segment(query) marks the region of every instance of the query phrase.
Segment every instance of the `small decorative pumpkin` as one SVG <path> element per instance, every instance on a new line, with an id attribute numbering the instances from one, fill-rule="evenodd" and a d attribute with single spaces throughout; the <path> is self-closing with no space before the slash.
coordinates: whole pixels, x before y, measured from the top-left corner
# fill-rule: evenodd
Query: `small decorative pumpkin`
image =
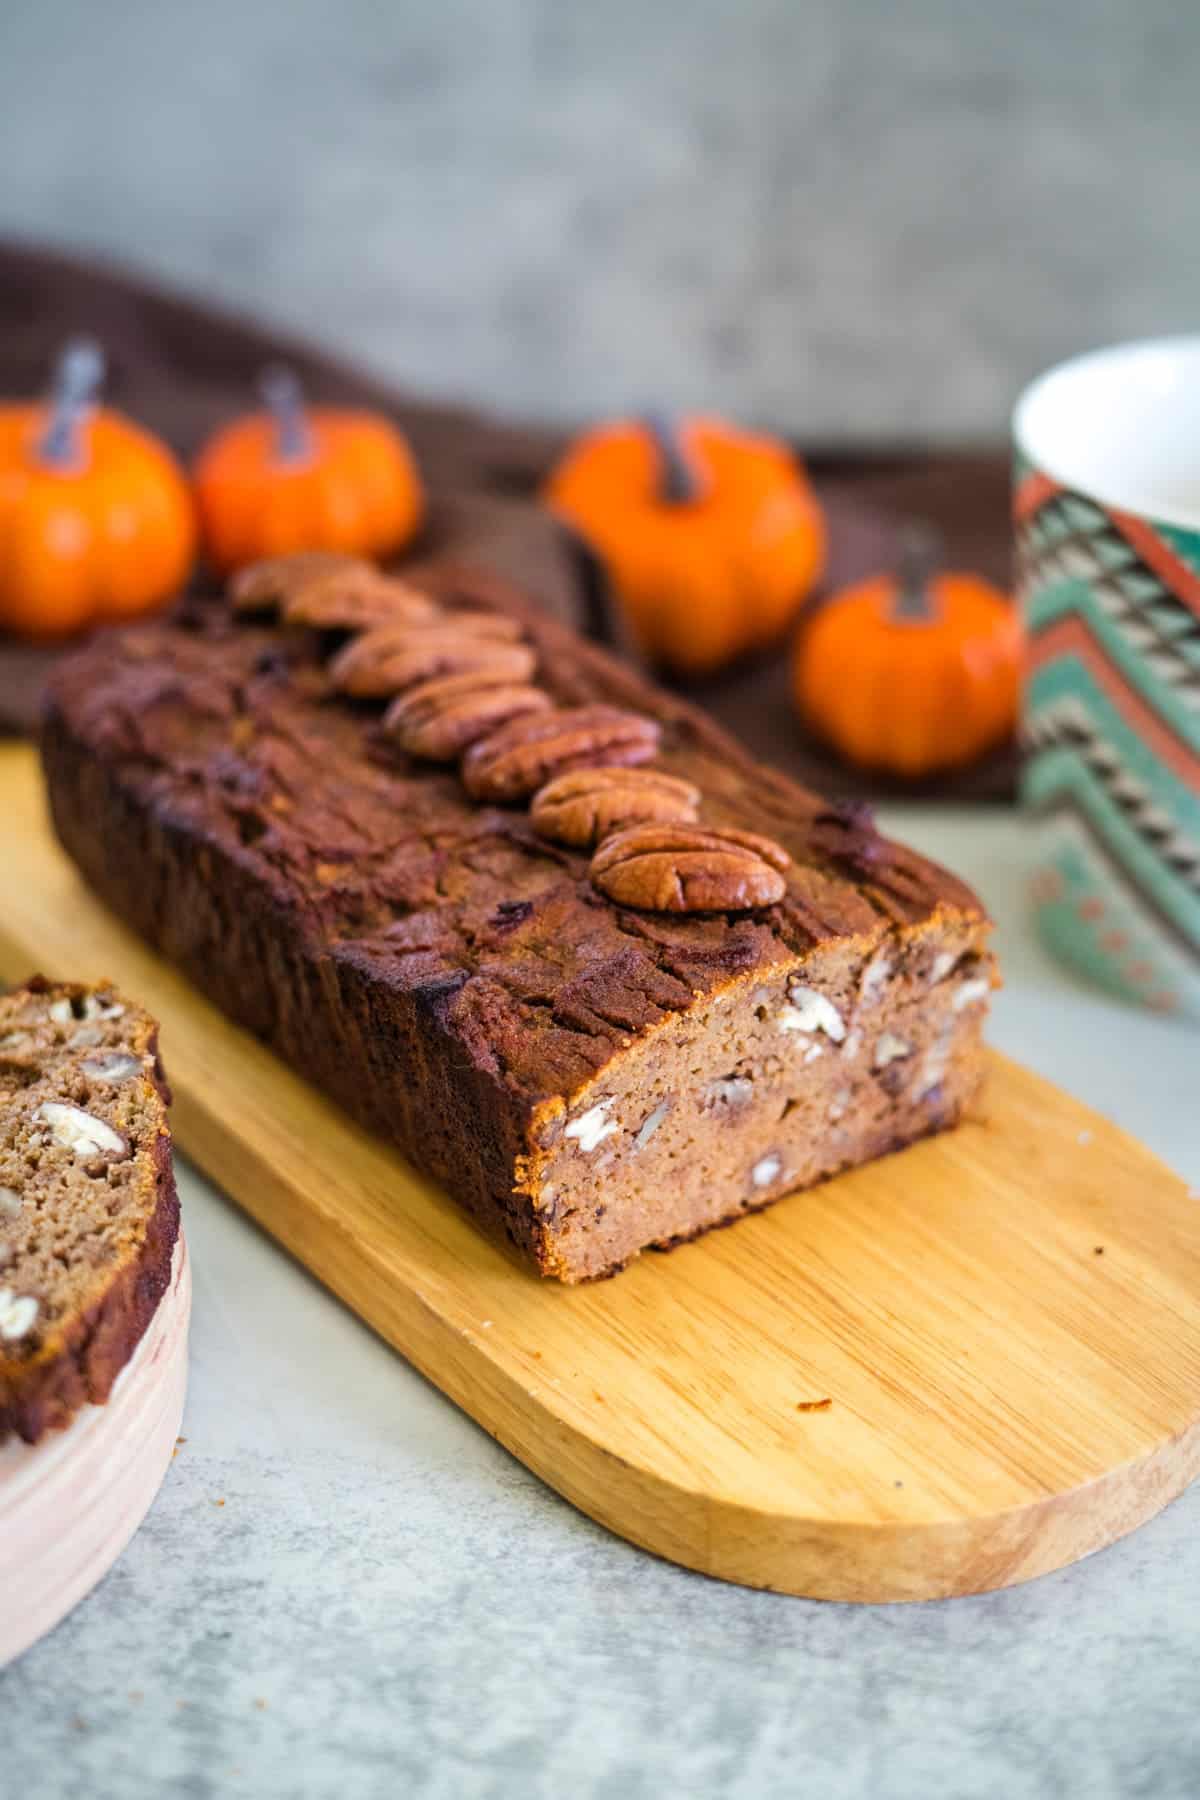
<path id="1" fill-rule="evenodd" d="M 104 360 L 98 345 L 80 338 L 67 344 L 58 362 L 48 403 L 0 405 L 0 627 L 32 639 L 62 638 L 93 624 L 141 614 L 176 594 L 189 575 L 195 544 L 194 512 L 186 481 L 166 445 L 118 412 L 94 404 L 104 376 Z"/>
<path id="2" fill-rule="evenodd" d="M 1022 634 L 1018 611 L 1010 598 L 977 575 L 936 571 L 937 546 L 932 534 L 916 528 L 905 535 L 895 573 L 881 575 L 835 595 L 799 630 L 793 656 L 793 692 L 802 719 L 850 762 L 912 780 L 970 763 L 1003 740 L 1015 726 L 1022 655 Z"/>
<path id="3" fill-rule="evenodd" d="M 311 551 L 334 551 L 376 559 L 396 553 L 412 539 L 424 517 L 424 494 L 413 456 L 403 435 L 383 416 L 369 411 L 306 407 L 299 381 L 291 371 L 276 366 L 264 372 L 260 385 L 265 408 L 218 431 L 202 449 L 193 470 L 205 556 L 220 576 L 258 559 Z"/>
<path id="4" fill-rule="evenodd" d="M 579 532 L 605 565 L 643 652 L 684 676 L 702 676 L 771 641 L 780 633 L 823 571 L 826 547 L 824 521 L 804 470 L 783 442 L 741 431 L 715 418 L 691 417 L 672 422 L 653 416 L 642 420 L 607 424 L 584 435 L 568 452 L 549 479 L 543 496 L 550 507 Z"/>

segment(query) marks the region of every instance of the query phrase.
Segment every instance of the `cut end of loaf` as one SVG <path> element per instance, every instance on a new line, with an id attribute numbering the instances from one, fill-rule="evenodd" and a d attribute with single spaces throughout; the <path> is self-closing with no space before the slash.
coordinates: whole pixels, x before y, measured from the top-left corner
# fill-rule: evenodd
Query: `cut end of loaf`
<path id="1" fill-rule="evenodd" d="M 982 1071 L 981 1028 L 995 974 L 984 925 L 963 923 L 842 942 L 733 983 L 643 1036 L 624 1057 L 568 1101 L 542 1109 L 534 1125 L 527 1191 L 539 1222 L 539 1260 L 544 1273 L 572 1283 L 615 1273 L 645 1247 L 666 1248 L 955 1123 L 978 1087 Z"/>

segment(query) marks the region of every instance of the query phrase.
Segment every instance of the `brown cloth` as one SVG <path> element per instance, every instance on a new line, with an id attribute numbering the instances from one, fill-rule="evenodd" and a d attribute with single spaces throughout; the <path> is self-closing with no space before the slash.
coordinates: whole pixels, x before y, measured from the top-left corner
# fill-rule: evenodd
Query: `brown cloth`
<path id="1" fill-rule="evenodd" d="M 255 403 L 255 379 L 266 362 L 282 359 L 294 368 L 314 402 L 373 406 L 392 414 L 409 437 L 434 500 L 425 549 L 488 562 L 561 617 L 620 642 L 623 637 L 600 571 L 533 502 L 536 489 L 563 442 L 564 433 L 509 425 L 466 409 L 433 405 L 405 394 L 267 326 L 250 324 L 123 272 L 28 245 L 0 243 L 0 396 L 26 398 L 43 392 L 56 354 L 67 337 L 83 331 L 102 342 L 110 365 L 105 398 L 163 437 L 186 459 L 214 428 Z M 825 590 L 872 573 L 891 561 L 897 529 L 916 518 L 932 523 L 943 536 L 949 564 L 977 569 L 1004 585 L 1008 578 L 1008 467 L 1002 454 L 852 456 L 808 447 L 806 456 L 828 514 L 832 554 Z M 1014 757 L 1008 749 L 963 773 L 917 788 L 901 788 L 848 769 L 803 736 L 789 701 L 786 656 L 779 650 L 694 689 L 692 694 L 761 756 L 826 792 L 848 794 L 908 793 L 931 799 L 1006 800 L 1012 794 Z M 0 638 L 0 729 L 28 730 L 36 714 L 38 691 L 54 654 Z"/>

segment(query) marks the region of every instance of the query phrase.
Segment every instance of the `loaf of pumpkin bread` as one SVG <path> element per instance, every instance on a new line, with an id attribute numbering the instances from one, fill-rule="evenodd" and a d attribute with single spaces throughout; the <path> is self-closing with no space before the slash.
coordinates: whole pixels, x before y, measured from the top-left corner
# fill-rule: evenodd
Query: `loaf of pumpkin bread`
<path id="1" fill-rule="evenodd" d="M 994 977 L 984 910 L 959 880 L 878 834 L 866 809 L 834 807 L 753 760 L 702 714 L 489 582 L 457 571 L 427 574 L 421 589 L 328 559 L 250 570 L 223 600 L 106 636 L 64 664 L 52 685 L 42 742 L 50 802 L 61 841 L 111 909 L 182 967 L 209 997 L 404 1154 L 546 1275 L 573 1282 L 614 1272 L 647 1246 L 667 1247 L 956 1122 L 981 1079 L 980 1031 Z"/>

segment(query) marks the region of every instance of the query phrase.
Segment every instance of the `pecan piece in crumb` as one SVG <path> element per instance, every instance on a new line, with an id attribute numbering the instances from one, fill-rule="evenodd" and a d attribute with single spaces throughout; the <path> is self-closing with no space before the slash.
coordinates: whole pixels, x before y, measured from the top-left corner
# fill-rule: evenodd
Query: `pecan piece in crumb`
<path id="1" fill-rule="evenodd" d="M 331 630 L 365 631 L 384 624 L 427 625 L 444 618 L 442 610 L 433 600 L 402 579 L 385 575 L 366 564 L 317 573 L 296 586 L 281 602 L 282 618 L 288 624 Z"/>
<path id="2" fill-rule="evenodd" d="M 461 772 L 467 791 L 478 801 L 503 803 L 526 799 L 554 777 L 573 769 L 640 764 L 656 755 L 660 733 L 658 723 L 644 716 L 602 704 L 532 714 L 516 719 L 474 744 L 464 756 Z"/>
<path id="3" fill-rule="evenodd" d="M 515 683 L 505 675 L 486 669 L 432 679 L 397 696 L 383 719 L 383 729 L 411 756 L 437 761 L 452 760 L 480 738 L 520 715 L 548 710 L 553 703 L 545 691 L 525 683 Z"/>
<path id="4" fill-rule="evenodd" d="M 306 584 L 319 577 L 361 571 L 373 575 L 377 573 L 372 564 L 361 558 L 337 552 L 315 551 L 262 559 L 240 569 L 228 583 L 227 593 L 235 612 L 255 612 L 275 609 Z"/>
<path id="5" fill-rule="evenodd" d="M 594 854 L 589 871 L 594 887 L 617 903 L 645 910 L 685 913 L 740 911 L 774 904 L 783 898 L 786 888 L 783 871 L 788 867 L 789 855 L 774 841 L 747 831 L 670 823 L 635 826 L 609 837 Z"/>
<path id="6" fill-rule="evenodd" d="M 385 698 L 441 676 L 484 670 L 515 683 L 527 682 L 536 668 L 536 653 L 527 644 L 511 641 L 521 629 L 511 620 L 464 614 L 448 616 L 444 623 L 409 627 L 382 625 L 349 642 L 333 659 L 329 667 L 334 687 L 356 697 Z"/>
<path id="7" fill-rule="evenodd" d="M 691 783 L 658 770 L 644 768 L 610 767 L 575 770 L 557 777 L 535 793 L 530 803 L 531 819 L 536 832 L 549 840 L 580 848 L 591 848 L 615 832 L 638 823 L 654 821 L 695 821 L 701 792 Z"/>

